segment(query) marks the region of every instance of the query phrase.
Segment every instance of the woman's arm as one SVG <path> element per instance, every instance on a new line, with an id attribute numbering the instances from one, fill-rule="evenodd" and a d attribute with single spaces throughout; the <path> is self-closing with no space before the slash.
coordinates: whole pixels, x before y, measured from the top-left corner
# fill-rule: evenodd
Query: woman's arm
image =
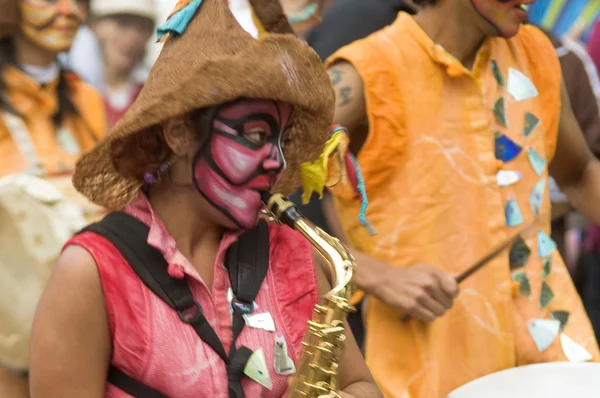
<path id="1" fill-rule="evenodd" d="M 14 372 L 6 368 L 0 366 L 0 397 L 21 398 L 29 398 L 28 382 L 27 377 L 25 374 Z"/>
<path id="2" fill-rule="evenodd" d="M 49 282 L 39 304 L 33 325 L 31 348 L 30 387 L 32 397 L 55 398 L 102 398 L 105 393 L 107 373 L 111 354 L 110 334 L 99 274 L 94 260 L 88 252 L 79 246 L 72 246 L 67 248 L 59 258 Z"/>
<path id="3" fill-rule="evenodd" d="M 350 328 L 349 324 L 345 321 L 346 333 L 346 342 L 343 356 L 340 364 L 338 376 L 338 385 L 341 390 L 340 395 L 344 398 L 382 398 L 383 396 L 376 385 L 357 344 Z M 329 265 L 315 252 L 314 254 L 319 297 L 323 298 L 331 289 Z M 321 303 L 324 304 L 324 299 L 321 299 Z"/>

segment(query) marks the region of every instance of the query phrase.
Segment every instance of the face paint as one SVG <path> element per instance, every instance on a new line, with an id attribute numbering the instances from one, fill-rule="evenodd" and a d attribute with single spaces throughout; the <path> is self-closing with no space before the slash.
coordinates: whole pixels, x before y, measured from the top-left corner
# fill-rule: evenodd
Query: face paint
<path id="1" fill-rule="evenodd" d="M 527 18 L 527 11 L 521 6 L 531 4 L 536 0 L 470 0 L 475 10 L 489 23 L 497 30 L 502 37 L 508 38 L 513 36 L 517 33 L 520 26 Z"/>
<path id="2" fill-rule="evenodd" d="M 25 37 L 40 47 L 53 52 L 63 52 L 70 48 L 79 27 L 85 19 L 85 13 L 79 1 L 73 0 L 20 0 L 19 5 L 22 23 L 22 31 Z"/>
<path id="3" fill-rule="evenodd" d="M 218 109 L 212 121 L 212 129 L 207 141 L 196 155 L 193 165 L 194 184 L 200 193 L 216 208 L 240 228 L 252 228 L 255 224 L 262 204 L 259 192 L 269 191 L 279 179 L 285 167 L 281 144 L 285 139 L 291 121 L 292 106 L 286 103 L 267 100 L 248 100 L 244 99 L 226 105 Z"/>

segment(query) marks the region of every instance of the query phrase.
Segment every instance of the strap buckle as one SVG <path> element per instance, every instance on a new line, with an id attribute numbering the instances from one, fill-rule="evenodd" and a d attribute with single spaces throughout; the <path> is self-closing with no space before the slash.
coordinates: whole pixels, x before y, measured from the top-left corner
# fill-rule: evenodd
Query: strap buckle
<path id="1" fill-rule="evenodd" d="M 203 319 L 202 309 L 199 303 L 194 300 L 188 308 L 177 309 L 177 313 L 180 319 L 185 323 L 189 324 L 193 324 L 199 320 Z"/>
<path id="2" fill-rule="evenodd" d="M 231 308 L 234 313 L 236 308 L 240 310 L 242 314 L 246 315 L 251 314 L 254 310 L 254 302 L 249 303 L 241 300 L 239 299 L 235 296 L 234 295 L 231 301 Z"/>

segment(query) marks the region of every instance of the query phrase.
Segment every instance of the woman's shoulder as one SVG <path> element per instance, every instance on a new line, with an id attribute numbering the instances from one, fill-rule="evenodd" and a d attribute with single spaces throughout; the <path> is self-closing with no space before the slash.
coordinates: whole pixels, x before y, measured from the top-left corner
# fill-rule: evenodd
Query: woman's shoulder
<path id="1" fill-rule="evenodd" d="M 69 272 L 83 272 L 88 273 L 81 276 L 90 278 L 93 277 L 100 280 L 102 288 L 105 292 L 113 292 L 119 290 L 119 285 L 126 283 L 130 276 L 136 279 L 135 275 L 118 249 L 105 237 L 93 232 L 87 231 L 73 236 L 64 246 L 57 266 L 69 267 L 74 269 L 79 268 L 83 268 L 86 270 L 76 271 L 74 270 Z"/>

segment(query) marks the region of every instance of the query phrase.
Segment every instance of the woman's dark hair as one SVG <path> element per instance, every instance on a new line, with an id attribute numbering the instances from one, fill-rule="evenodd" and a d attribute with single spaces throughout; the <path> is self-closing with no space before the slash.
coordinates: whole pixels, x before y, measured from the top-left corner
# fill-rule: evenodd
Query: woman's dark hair
<path id="1" fill-rule="evenodd" d="M 78 111 L 71 99 L 71 89 L 68 83 L 67 74 L 69 71 L 61 69 L 59 76 L 59 81 L 57 86 L 58 104 L 58 109 L 55 115 L 53 115 L 53 120 L 56 126 L 60 126 L 64 119 L 69 115 L 79 115 Z M 16 57 L 16 53 L 13 40 L 9 37 L 0 39 L 0 75 L 1 77 L 6 67 L 11 66 L 17 66 L 18 64 Z M 6 95 L 4 94 L 5 88 L 4 82 L 0 78 L 0 109 L 6 110 L 11 112 L 15 112 L 14 108 L 10 104 Z"/>
<path id="2" fill-rule="evenodd" d="M 162 125 L 155 125 L 133 135 L 120 139 L 115 140 L 111 145 L 111 155 L 114 167 L 122 176 L 143 180 L 144 173 L 148 171 L 152 172 L 156 170 L 172 156 L 173 154 L 166 141 L 163 131 Z M 217 107 L 211 107 L 193 110 L 184 116 L 186 123 L 197 132 L 197 137 L 199 141 L 203 141 L 207 137 L 211 122 Z"/>

